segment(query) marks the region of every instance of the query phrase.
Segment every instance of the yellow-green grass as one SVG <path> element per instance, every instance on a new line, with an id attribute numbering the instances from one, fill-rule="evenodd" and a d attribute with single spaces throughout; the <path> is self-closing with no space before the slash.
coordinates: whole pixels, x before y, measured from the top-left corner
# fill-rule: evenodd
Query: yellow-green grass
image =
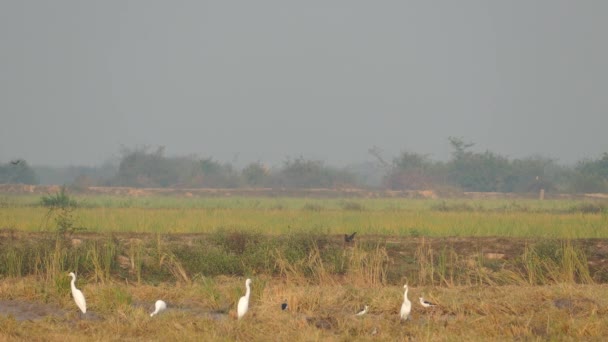
<path id="1" fill-rule="evenodd" d="M 0 280 L 0 300 L 18 301 L 33 311 L 39 304 L 56 309 L 45 318 L 34 320 L 22 320 L 17 317 L 0 316 L 0 340 L 52 341 L 117 340 L 185 341 L 390 341 L 418 340 L 431 341 L 593 340 L 599 341 L 608 336 L 608 324 L 606 286 L 565 284 L 546 286 L 457 287 L 449 288 L 410 286 L 409 298 L 412 302 L 411 320 L 400 322 L 398 315 L 403 298 L 403 286 L 357 286 L 326 284 L 315 286 L 301 286 L 272 278 L 254 277 L 249 311 L 242 320 L 235 320 L 234 313 L 238 299 L 244 293 L 244 278 L 199 279 L 191 284 L 129 285 L 120 282 L 97 284 L 86 279 L 79 279 L 78 284 L 87 298 L 90 318 L 80 319 L 70 295 L 67 281 L 61 289 L 49 292 L 43 283 L 33 277 Z M 149 317 L 154 301 L 163 298 L 168 304 L 168 310 L 155 317 Z M 440 305 L 433 309 L 425 309 L 416 302 L 420 295 Z M 353 315 L 366 304 L 370 306 L 369 313 L 361 318 Z M 291 307 L 289 311 L 281 311 L 280 304 L 285 298 Z"/>
<path id="2" fill-rule="evenodd" d="M 245 208 L 256 209 L 301 209 L 311 204 L 323 209 L 342 209 L 349 204 L 354 203 L 361 205 L 364 210 L 424 210 L 436 207 L 460 208 L 467 207 L 471 209 L 514 211 L 566 211 L 582 204 L 608 204 L 606 200 L 592 199 L 583 200 L 577 199 L 552 199 L 540 201 L 535 199 L 520 198 L 508 199 L 493 198 L 481 199 L 417 199 L 393 197 L 364 198 L 356 197 L 321 198 L 311 197 L 229 196 L 203 197 L 189 197 L 174 195 L 128 196 L 96 195 L 80 195 L 67 194 L 83 207 L 132 208 L 222 208 L 241 209 Z M 41 196 L 34 195 L 0 194 L 0 207 L 23 206 L 33 206 L 40 205 Z"/>
<path id="3" fill-rule="evenodd" d="M 491 200 L 479 201 L 454 200 L 450 201 L 400 199 L 373 199 L 227 198 L 189 199 L 173 197 L 132 198 L 112 197 L 94 198 L 77 198 L 81 205 L 72 214 L 74 225 L 92 232 L 133 232 L 200 233 L 211 232 L 220 228 L 252 230 L 265 234 L 275 235 L 296 231 L 310 231 L 332 234 L 340 234 L 356 231 L 362 234 L 439 237 L 444 236 L 494 236 L 517 237 L 585 238 L 608 238 L 608 215 L 601 209 L 591 212 L 582 211 L 586 202 L 576 201 Z M 48 215 L 48 209 L 37 204 L 34 197 L 5 197 L 5 205 L 0 211 L 0 228 L 11 228 L 26 231 L 54 230 L 55 222 Z"/>

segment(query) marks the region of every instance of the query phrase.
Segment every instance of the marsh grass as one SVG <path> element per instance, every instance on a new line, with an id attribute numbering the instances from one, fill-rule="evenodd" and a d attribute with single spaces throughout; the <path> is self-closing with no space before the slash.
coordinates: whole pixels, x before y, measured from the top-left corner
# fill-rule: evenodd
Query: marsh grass
<path id="1" fill-rule="evenodd" d="M 533 244 L 526 244 L 521 255 L 511 260 L 486 258 L 482 249 L 471 255 L 460 255 L 451 247 L 443 245 L 437 250 L 426 239 L 421 238 L 415 253 L 415 258 L 417 262 L 417 272 L 413 275 L 419 285 L 445 286 L 450 287 L 467 285 L 472 286 L 489 285 L 493 286 L 502 285 L 518 285 L 525 284 L 536 285 L 566 283 L 594 284 L 594 281 L 589 269 L 587 256 L 583 248 L 576 246 L 571 240 L 542 240 Z"/>
<path id="2" fill-rule="evenodd" d="M 351 245 L 329 235 L 294 233 L 283 237 L 266 236 L 259 233 L 222 230 L 208 236 L 192 236 L 184 237 L 162 234 L 119 237 L 115 234 L 100 235 L 90 238 L 66 239 L 56 235 L 29 236 L 23 235 L 0 248 L 0 275 L 7 277 L 35 276 L 56 289 L 65 285 L 67 272 L 73 271 L 92 282 L 102 284 L 119 280 L 134 284 L 170 282 L 190 284 L 197 279 L 220 276 L 255 276 L 278 277 L 295 284 L 309 285 L 314 284 L 334 285 L 343 282 L 363 287 L 379 287 L 407 282 L 425 286 L 468 286 L 541 285 L 566 283 L 593 284 L 596 280 L 607 279 L 605 267 L 591 269 L 588 254 L 592 252 L 575 240 L 529 240 L 522 248 L 520 254 L 496 257 L 484 250 L 482 246 L 453 245 L 441 239 L 418 238 L 416 242 L 408 242 L 408 246 L 389 245 L 382 239 L 359 239 Z"/>

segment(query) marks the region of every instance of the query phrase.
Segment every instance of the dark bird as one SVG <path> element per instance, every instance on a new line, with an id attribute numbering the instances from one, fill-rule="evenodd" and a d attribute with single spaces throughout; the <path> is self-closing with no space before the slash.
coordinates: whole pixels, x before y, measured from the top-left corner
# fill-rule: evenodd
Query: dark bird
<path id="1" fill-rule="evenodd" d="M 346 234 L 344 234 L 344 241 L 348 243 L 351 242 L 353 242 L 356 234 L 358 233 L 356 232 L 354 232 L 354 233 L 350 235 Z"/>
<path id="2" fill-rule="evenodd" d="M 288 305 L 287 301 L 284 301 L 281 305 L 281 309 L 284 311 L 288 309 Z"/>
<path id="3" fill-rule="evenodd" d="M 13 165 L 17 165 L 20 164 L 22 160 L 20 159 L 16 159 L 18 160 L 11 160 L 11 162 L 9 162 Z"/>

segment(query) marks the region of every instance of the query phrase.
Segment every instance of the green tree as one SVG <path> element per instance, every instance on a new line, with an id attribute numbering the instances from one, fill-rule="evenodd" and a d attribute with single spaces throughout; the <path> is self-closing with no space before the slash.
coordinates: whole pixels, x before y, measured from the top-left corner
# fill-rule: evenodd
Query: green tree
<path id="1" fill-rule="evenodd" d="M 203 176 L 203 187 L 220 188 L 222 187 L 231 188 L 239 187 L 242 183 L 240 176 L 234 169 L 231 164 L 227 163 L 223 164 L 214 160 L 211 158 L 207 158 L 199 161 L 199 166 Z"/>
<path id="2" fill-rule="evenodd" d="M 255 162 L 248 165 L 242 170 L 242 175 L 246 183 L 251 186 L 264 186 L 268 184 L 270 176 L 270 172 L 266 166 L 259 162 Z"/>
<path id="3" fill-rule="evenodd" d="M 398 157 L 394 159 L 390 170 L 385 178 L 385 182 L 386 186 L 392 189 L 406 189 L 411 190 L 430 189 L 435 187 L 441 183 L 442 174 L 442 167 L 441 163 L 431 161 L 427 155 L 409 152 L 402 152 Z"/>
<path id="4" fill-rule="evenodd" d="M 600 159 L 583 160 L 578 163 L 575 168 L 575 172 L 571 179 L 571 189 L 575 192 L 584 192 L 588 193 L 599 192 L 604 192 L 608 191 L 608 153 L 604 153 Z"/>
<path id="5" fill-rule="evenodd" d="M 510 163 L 508 159 L 489 151 L 482 153 L 474 153 L 468 149 L 475 145 L 472 143 L 465 143 L 463 139 L 459 138 L 450 137 L 449 140 L 454 150 L 452 154 L 453 158 L 448 164 L 449 180 L 466 191 L 479 191 L 483 192 L 504 191 L 508 189 L 507 185 L 507 180 L 512 171 Z"/>
<path id="6" fill-rule="evenodd" d="M 164 157 L 164 147 L 159 147 L 153 152 L 149 152 L 149 147 L 145 146 L 140 148 L 132 149 L 123 149 L 122 156 L 114 182 L 118 185 L 124 186 L 147 187 L 165 187 L 178 182 L 178 174 L 175 167 L 168 158 Z"/>
<path id="7" fill-rule="evenodd" d="M 354 175 L 347 171 L 333 168 L 325 166 L 322 161 L 314 160 L 307 160 L 301 156 L 294 159 L 287 159 L 284 163 L 283 167 L 275 181 L 281 186 L 300 188 L 331 188 L 345 186 L 351 186 L 356 183 Z"/>

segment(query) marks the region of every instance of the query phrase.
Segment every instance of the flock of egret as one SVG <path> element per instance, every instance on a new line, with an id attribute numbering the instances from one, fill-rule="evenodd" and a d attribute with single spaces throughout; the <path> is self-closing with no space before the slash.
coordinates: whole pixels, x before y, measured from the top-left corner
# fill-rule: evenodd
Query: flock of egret
<path id="1" fill-rule="evenodd" d="M 240 319 L 246 314 L 248 310 L 251 291 L 252 279 L 247 279 L 245 283 L 246 290 L 245 295 L 239 299 L 237 307 L 237 318 Z M 77 306 L 83 314 L 86 314 L 86 300 L 81 290 L 77 289 L 75 285 L 76 276 L 72 271 L 68 274 L 72 278 L 71 283 L 71 289 L 72 295 Z M 411 310 L 412 304 L 408 297 L 408 287 L 407 283 L 404 287 L 405 290 L 403 302 L 401 306 L 400 315 L 400 320 L 408 320 Z M 149 315 L 152 317 L 167 309 L 166 303 L 162 300 L 157 300 L 155 303 L 155 310 Z M 437 306 L 421 297 L 419 299 L 422 306 L 427 308 Z M 368 312 L 369 306 L 365 305 L 363 310 L 357 313 L 356 316 L 363 316 Z M 287 310 L 288 306 L 287 301 L 284 301 L 281 305 L 282 310 Z"/>

